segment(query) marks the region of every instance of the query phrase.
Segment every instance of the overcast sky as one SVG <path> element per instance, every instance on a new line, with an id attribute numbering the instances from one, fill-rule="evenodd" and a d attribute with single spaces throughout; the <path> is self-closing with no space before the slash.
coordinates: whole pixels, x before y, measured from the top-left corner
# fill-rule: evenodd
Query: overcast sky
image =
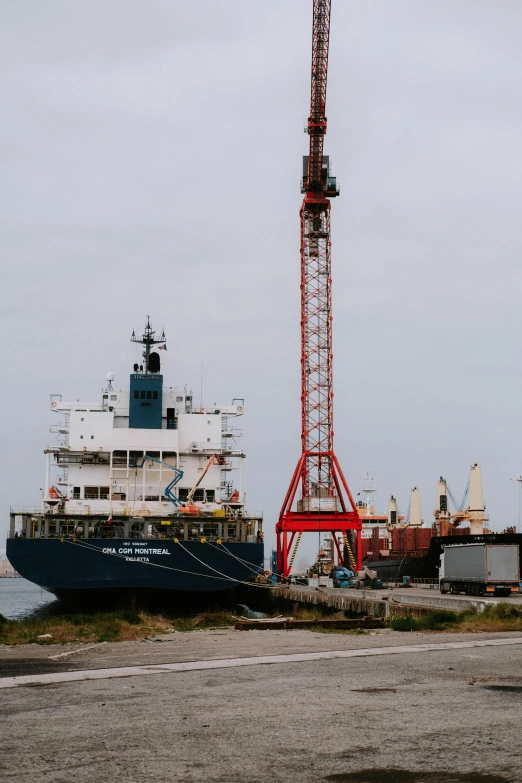
<path id="1" fill-rule="evenodd" d="M 0 127 L 3 376 L 1 415 L 1 538 L 7 530 L 9 505 L 36 505 L 44 478 L 43 449 L 50 439 L 49 393 L 97 400 L 109 369 L 124 386 L 135 354 L 128 342 L 132 329 L 141 329 L 146 314 L 167 333 L 166 383 L 198 387 L 204 357 L 204 402 L 227 403 L 234 397 L 245 397 L 244 438 L 248 507 L 265 513 L 267 552 L 274 541 L 273 526 L 299 453 L 299 181 L 307 140 L 302 127 L 309 107 L 312 0 L 192 0 L 19 0 L 0 4 L 0 84 L 3 111 Z M 336 451 L 354 492 L 367 471 L 376 479 L 378 508 L 384 510 L 392 492 L 405 513 L 411 486 L 420 487 L 424 520 L 432 522 L 437 478 L 444 474 L 454 494 L 461 497 L 472 461 L 482 464 L 486 504 L 495 530 L 517 522 L 518 486 L 512 481 L 522 470 L 520 441 L 522 232 L 520 224 L 522 184 L 522 4 L 517 0 L 333 0 L 325 148 L 342 191 L 332 205 Z M 316 551 L 316 538 L 302 552 Z"/>

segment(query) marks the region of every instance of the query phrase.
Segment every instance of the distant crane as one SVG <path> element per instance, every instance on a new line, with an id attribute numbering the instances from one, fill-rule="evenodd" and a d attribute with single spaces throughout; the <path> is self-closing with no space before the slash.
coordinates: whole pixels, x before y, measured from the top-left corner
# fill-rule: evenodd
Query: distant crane
<path id="1" fill-rule="evenodd" d="M 334 452 L 333 438 L 332 325 L 332 285 L 330 247 L 330 199 L 339 195 L 336 178 L 330 175 L 329 158 L 322 153 L 327 126 L 325 111 L 329 44 L 331 0 L 313 0 L 312 68 L 311 73 L 311 106 L 306 131 L 309 136 L 309 155 L 304 157 L 301 190 L 304 196 L 300 212 L 301 238 L 301 399 L 302 410 L 301 454 L 283 503 L 276 528 L 277 544 L 277 571 L 283 578 L 290 574 L 289 555 L 295 536 L 304 532 L 342 532 L 353 560 L 348 533 L 351 529 L 356 532 L 355 565 L 361 570 L 361 536 L 362 524 L 351 493 Z M 295 511 L 293 506 L 300 485 L 302 492 Z M 338 539 L 334 534 L 333 539 L 342 560 Z"/>

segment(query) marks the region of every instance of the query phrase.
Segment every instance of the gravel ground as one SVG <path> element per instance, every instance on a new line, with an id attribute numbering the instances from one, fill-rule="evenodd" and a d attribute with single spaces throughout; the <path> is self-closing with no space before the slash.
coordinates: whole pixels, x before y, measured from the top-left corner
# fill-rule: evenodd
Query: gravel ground
<path id="1" fill-rule="evenodd" d="M 520 698 L 522 694 L 522 645 L 514 645 L 315 661 L 166 674 L 12 689 L 1 691 L 0 781 L 59 783 L 88 783 L 113 779 L 133 783 L 156 781 L 191 783 L 295 782 L 400 783 L 494 783 L 522 781 L 522 753 L 520 739 Z M 263 655 L 502 638 L 518 634 L 426 634 L 386 632 L 360 635 L 314 634 L 304 631 L 226 631 L 173 634 L 161 642 L 149 641 L 101 645 L 52 662 L 48 656 L 78 649 L 75 645 L 0 648 L 0 677 L 22 673 Z"/>

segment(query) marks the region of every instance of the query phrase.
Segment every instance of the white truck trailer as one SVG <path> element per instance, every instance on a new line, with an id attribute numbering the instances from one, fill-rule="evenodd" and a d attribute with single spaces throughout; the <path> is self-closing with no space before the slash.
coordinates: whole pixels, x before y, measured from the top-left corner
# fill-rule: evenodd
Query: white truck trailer
<path id="1" fill-rule="evenodd" d="M 502 545 L 479 543 L 447 545 L 441 555 L 439 573 L 439 585 L 441 593 L 465 593 L 469 595 L 477 595 L 492 594 L 505 596 L 520 592 L 520 570 L 519 549 L 518 545 Z"/>

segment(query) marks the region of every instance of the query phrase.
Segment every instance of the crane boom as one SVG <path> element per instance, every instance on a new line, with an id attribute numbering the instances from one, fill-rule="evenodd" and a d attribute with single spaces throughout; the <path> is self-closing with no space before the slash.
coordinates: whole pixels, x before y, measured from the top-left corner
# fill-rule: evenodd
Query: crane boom
<path id="1" fill-rule="evenodd" d="M 307 129 L 309 136 L 309 154 L 307 162 L 307 172 L 304 177 L 302 191 L 319 194 L 324 192 L 325 176 L 327 172 L 323 172 L 323 146 L 327 128 L 326 107 L 326 97 L 329 45 L 331 0 L 314 0 L 313 17 L 312 52 L 311 87 L 311 101 Z"/>
<path id="2" fill-rule="evenodd" d="M 324 139 L 327 130 L 326 101 L 331 6 L 331 0 L 314 0 L 312 47 L 311 92 L 310 114 L 308 118 L 306 130 L 309 136 L 309 155 L 304 157 L 303 178 L 301 185 L 301 192 L 307 194 L 308 200 L 326 201 L 326 195 L 330 198 L 339 195 L 339 190 L 336 184 L 336 179 L 330 176 L 328 158 L 323 155 Z"/>

